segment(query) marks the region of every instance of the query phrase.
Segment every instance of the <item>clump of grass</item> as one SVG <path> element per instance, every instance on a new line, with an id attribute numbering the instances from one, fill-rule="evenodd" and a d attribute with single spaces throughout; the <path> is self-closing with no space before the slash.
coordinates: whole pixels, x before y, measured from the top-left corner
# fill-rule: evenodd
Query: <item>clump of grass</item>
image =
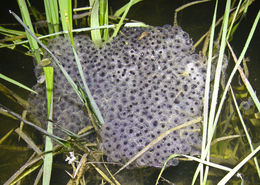
<path id="1" fill-rule="evenodd" d="M 175 157 L 184 157 L 198 162 L 199 164 L 193 179 L 194 185 L 200 173 L 199 183 L 204 184 L 209 183 L 209 172 L 213 167 L 228 172 L 218 184 L 225 184 L 235 175 L 239 177 L 241 182 L 243 182 L 243 176 L 237 171 L 253 158 L 255 169 L 260 179 L 260 171 L 258 162 L 255 156 L 260 151 L 260 146 L 254 147 L 252 143 L 252 139 L 249 132 L 231 86 L 231 82 L 238 69 L 242 80 L 259 113 L 260 111 L 260 103 L 253 89 L 240 66 L 253 35 L 260 17 L 260 12 L 258 12 L 244 47 L 238 59 L 228 41 L 236 30 L 239 23 L 237 19 L 247 12 L 248 6 L 254 1 L 246 0 L 240 0 L 235 8 L 235 3 L 231 4 L 231 0 L 227 0 L 225 12 L 223 19 L 216 20 L 216 15 L 218 3 L 217 0 L 210 30 L 194 45 L 196 46 L 205 38 L 203 52 L 208 58 L 203 118 L 199 118 L 180 126 L 180 128 L 202 120 L 203 126 L 201 153 L 200 158 L 179 154 L 172 154 L 166 161 L 155 183 L 158 184 L 159 180 L 162 175 L 166 165 L 169 160 Z M 109 21 L 108 8 L 108 0 L 89 1 L 90 7 L 89 17 L 90 27 L 73 29 L 72 8 L 71 0 L 45 0 L 44 2 L 48 27 L 48 35 L 44 35 L 40 37 L 36 37 L 30 18 L 27 6 L 24 0 L 18 0 L 19 6 L 21 10 L 23 21 L 20 20 L 19 17 L 12 13 L 21 23 L 25 28 L 25 32 L 20 32 L 3 28 L 0 29 L 13 39 L 14 44 L 2 45 L 0 47 L 14 47 L 18 44 L 25 44 L 28 42 L 34 57 L 39 64 L 41 62 L 41 58 L 39 45 L 50 54 L 83 103 L 86 107 L 92 119 L 93 127 L 97 131 L 104 121 L 93 99 L 86 83 L 73 41 L 73 32 L 90 31 L 93 42 L 98 46 L 102 45 L 103 40 L 106 42 L 116 36 L 122 25 L 131 6 L 141 1 L 139 0 L 131 0 L 114 14 L 115 17 L 122 16 L 117 25 L 108 25 Z M 71 182 L 79 183 L 83 183 L 85 179 L 84 172 L 91 168 L 85 166 L 87 159 L 91 158 L 102 162 L 102 153 L 98 150 L 97 143 L 87 143 L 85 147 L 73 141 L 67 141 L 57 137 L 52 134 L 52 124 L 49 120 L 47 132 L 29 122 L 23 117 L 2 106 L 1 111 L 39 130 L 44 134 L 47 135 L 45 147 L 45 152 L 41 151 L 32 140 L 28 139 L 20 129 L 16 131 L 21 137 L 25 139 L 35 152 L 31 159 L 18 170 L 5 184 L 13 184 L 19 181 L 37 169 L 41 168 L 34 183 L 38 183 L 43 173 L 43 184 L 50 184 L 51 172 L 53 160 L 52 157 L 58 153 L 77 149 L 85 153 L 77 165 L 71 158 L 73 171 Z M 241 133 L 234 133 L 233 135 L 223 136 L 224 130 L 233 126 L 227 125 L 222 126 L 220 122 L 224 104 L 227 99 L 235 104 L 234 112 L 225 112 L 227 116 L 231 117 L 237 114 L 242 127 L 247 139 L 248 145 L 243 142 L 243 149 L 252 151 L 241 161 L 235 160 L 235 167 L 231 168 L 212 161 L 213 156 L 227 155 L 227 151 L 231 144 L 231 140 L 242 137 Z M 73 81 L 56 58 L 40 40 L 49 37 L 60 35 L 63 34 L 70 39 L 77 64 L 84 86 L 79 88 Z M 115 175 L 125 168 L 157 142 L 171 132 L 179 128 L 168 130 L 149 144 L 113 175 L 108 168 L 101 168 L 93 163 L 89 165 L 101 176 L 103 180 L 111 184 L 120 184 L 116 179 Z M 221 72 L 225 49 L 227 45 L 233 59 L 236 63 L 229 77 L 222 93 L 219 91 L 221 82 Z M 222 22 L 220 31 L 217 41 L 220 45 L 218 52 L 218 59 L 214 83 L 212 88 L 210 88 L 210 82 L 212 59 L 214 55 L 214 38 L 216 38 L 215 27 Z M 48 109 L 48 118 L 52 120 L 52 81 L 53 77 L 51 68 L 45 68 Z M 28 90 L 34 91 L 13 80 L 1 74 L 0 73 L 0 77 Z M 60 146 L 52 147 L 52 140 L 54 140 L 63 146 L 66 149 L 62 151 Z M 21 37 L 16 37 L 26 34 L 28 41 L 21 41 Z M 184 5 L 184 8 L 194 4 L 208 1 L 206 0 Z M 238 144 L 230 157 L 235 158 Z M 0 143 L 10 135 L 9 133 L 0 139 Z M 108 29 L 114 28 L 113 34 L 109 35 Z M 62 31 L 60 32 L 60 27 L 59 16 L 61 19 Z M 226 98 L 229 91 L 232 98 Z M 209 97 L 210 91 L 212 91 L 212 99 Z M 220 146 L 227 150 L 218 150 Z M 177 24 L 177 16 L 175 16 L 175 24 Z M 178 8 L 176 12 L 180 11 L 183 8 Z M 138 25 L 144 25 L 138 22 Z"/>
<path id="2" fill-rule="evenodd" d="M 204 37 L 208 35 L 209 43 L 206 39 L 204 47 L 208 48 L 207 74 L 206 83 L 204 102 L 203 125 L 203 135 L 201 155 L 200 159 L 189 156 L 175 154 L 169 157 L 166 162 L 172 158 L 175 157 L 183 156 L 189 159 L 197 161 L 200 163 L 194 175 L 193 182 L 194 185 L 198 175 L 200 172 L 200 184 L 206 184 L 208 181 L 209 169 L 212 167 L 230 172 L 217 184 L 225 184 L 235 175 L 237 175 L 243 183 L 243 178 L 238 171 L 249 160 L 253 158 L 258 177 L 260 179 L 260 171 L 257 159 L 254 155 L 259 152 L 260 146 L 256 147 L 253 147 L 252 140 L 236 102 L 236 100 L 231 87 L 231 82 L 245 55 L 245 54 L 253 35 L 260 17 L 260 11 L 258 14 L 253 25 L 252 26 L 243 50 L 240 55 L 239 60 L 234 57 L 233 58 L 236 63 L 228 79 L 221 97 L 219 92 L 221 81 L 221 71 L 224 58 L 224 51 L 227 45 L 232 49 L 228 41 L 232 35 L 230 34 L 238 27 L 233 25 L 240 16 L 244 14 L 248 7 L 253 2 L 245 1 L 239 1 L 234 13 L 231 13 L 231 1 L 229 0 L 226 4 L 225 14 L 223 18 L 221 33 L 221 40 L 216 71 L 214 78 L 214 82 L 212 90 L 210 90 L 210 84 L 211 66 L 213 55 L 214 40 L 216 21 L 216 16 L 218 1 L 216 3 L 211 29 Z M 248 156 L 233 168 L 228 168 L 224 166 L 220 166 L 215 163 L 211 163 L 212 142 L 213 138 L 216 134 L 216 129 L 220 119 L 220 114 L 222 110 L 227 94 L 229 90 L 230 90 L 241 122 L 249 144 L 251 152 Z M 242 74 L 242 70 L 240 68 L 240 74 L 243 81 L 246 86 L 251 97 L 254 101 L 256 107 L 259 107 L 259 101 L 254 91 L 246 77 Z M 212 97 L 210 100 L 209 95 L 210 91 L 212 91 Z M 164 169 L 163 167 L 159 176 L 160 177 Z M 226 139 L 233 138 L 231 137 L 227 137 Z M 225 142 L 229 144 L 229 141 Z M 205 164 L 207 168 L 204 168 Z M 159 177 L 156 183 L 158 183 Z M 237 136 L 241 136 L 241 134 Z"/>
<path id="3" fill-rule="evenodd" d="M 93 126 L 97 130 L 99 129 L 94 126 L 98 123 L 104 124 L 104 121 L 98 108 L 88 88 L 84 78 L 81 65 L 77 55 L 75 46 L 73 42 L 73 38 L 72 33 L 73 29 L 72 25 L 72 4 L 71 0 L 62 1 L 53 0 L 55 1 L 46 0 L 44 1 L 46 17 L 48 25 L 49 36 L 53 36 L 61 33 L 55 33 L 59 31 L 59 13 L 60 15 L 63 32 L 65 36 L 70 38 L 72 47 L 78 67 L 84 86 L 83 88 L 77 86 L 56 58 L 40 40 L 35 35 L 26 2 L 23 0 L 18 0 L 18 2 L 22 16 L 22 20 L 13 12 L 10 13 L 24 26 L 29 43 L 29 44 L 37 63 L 41 63 L 41 58 L 39 50 L 39 45 L 48 52 L 53 58 L 55 62 L 69 82 L 88 111 L 92 118 Z M 108 23 L 108 0 L 102 0 L 98 1 L 90 0 L 91 9 L 90 18 L 90 27 L 85 29 L 90 29 L 93 42 L 98 46 L 101 46 L 102 42 L 101 34 L 103 31 L 103 38 L 106 42 L 109 39 L 108 28 L 116 27 L 112 25 L 104 25 Z M 43 172 L 43 184 L 48 184 L 50 183 L 54 149 L 51 138 L 56 140 L 66 146 L 71 146 L 70 143 L 66 142 L 62 139 L 57 137 L 52 134 L 53 130 L 52 122 L 48 120 L 48 127 L 47 132 L 25 120 L 21 117 L 13 112 L 4 108 L 0 109 L 6 113 L 11 115 L 29 125 L 34 127 L 39 130 L 44 134 L 51 137 L 46 137 L 45 147 L 44 164 L 43 168 L 39 172 L 38 176 L 39 178 Z M 53 75 L 53 71 L 52 67 L 44 67 L 44 70 L 46 78 L 46 84 L 48 108 L 48 115 L 49 120 L 52 120 L 53 104 L 52 106 Z M 14 183 L 42 165 L 36 165 L 38 166 L 32 169 L 29 173 L 25 171 L 26 168 L 20 171 L 26 175 L 16 174 L 9 179 L 6 183 Z M 33 92 L 31 89 L 24 86 L 18 82 L 13 81 L 1 74 L 1 77 L 17 85 Z M 122 18 L 113 35 L 115 36 L 123 22 L 124 19 Z M 131 0 L 125 11 L 124 9 L 124 17 L 125 17 L 131 6 L 132 2 Z M 100 29 L 100 25 L 103 26 L 104 31 Z M 4 30 L 6 31 L 11 33 L 12 30 Z M 100 173 L 101 173 L 96 166 L 95 168 Z M 88 99 L 91 104 L 88 104 Z M 34 163 L 39 161 L 37 159 Z"/>

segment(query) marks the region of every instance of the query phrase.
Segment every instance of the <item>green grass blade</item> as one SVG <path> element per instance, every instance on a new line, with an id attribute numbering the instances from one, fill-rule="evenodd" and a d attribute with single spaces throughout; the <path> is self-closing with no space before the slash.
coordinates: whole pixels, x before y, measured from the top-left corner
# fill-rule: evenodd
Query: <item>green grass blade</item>
<path id="1" fill-rule="evenodd" d="M 67 18 L 68 19 L 70 28 L 68 29 L 72 30 L 72 4 L 71 0 L 59 0 L 59 4 L 60 10 L 59 8 L 60 14 L 60 15 L 62 26 L 63 31 L 68 31 L 67 23 L 66 16 Z"/>
<path id="2" fill-rule="evenodd" d="M 44 4 L 46 16 L 47 24 L 48 22 L 49 33 L 51 33 L 58 32 L 59 30 L 59 15 L 58 4 L 57 0 L 44 0 Z"/>
<path id="3" fill-rule="evenodd" d="M 83 80 L 84 89 L 87 95 L 87 97 L 89 100 L 92 108 L 96 116 L 101 124 L 103 125 L 105 122 L 99 109 L 92 95 L 91 94 L 91 93 L 87 85 L 84 75 L 81 64 L 80 63 L 78 56 L 76 52 L 76 49 L 74 44 L 72 44 L 73 46 L 73 51 L 74 55 L 77 65 L 81 78 L 82 82 Z"/>
<path id="4" fill-rule="evenodd" d="M 93 1 L 94 0 L 90 0 L 90 4 L 92 7 L 90 19 L 90 27 L 96 27 L 100 25 L 99 20 L 99 0 Z M 100 30 L 92 30 L 91 33 L 91 37 L 93 42 L 96 46 L 100 46 L 102 42 L 101 34 Z"/>
<path id="5" fill-rule="evenodd" d="M 212 131 L 211 133 L 209 133 L 211 136 L 211 138 L 209 138 L 206 148 L 206 152 L 204 156 L 202 156 L 202 158 L 203 160 L 206 156 L 210 148 L 210 144 L 213 136 L 213 131 L 214 131 L 217 125 L 218 121 L 221 111 L 222 108 L 224 103 L 225 98 L 229 89 L 229 87 L 234 76 L 244 57 L 248 47 L 251 41 L 253 36 L 258 22 L 260 18 L 260 11 L 259 11 L 254 22 L 252 27 L 251 28 L 249 35 L 242 51 L 239 58 L 230 75 L 225 88 L 223 92 L 223 94 L 218 107 L 215 118 Z"/>
<path id="6" fill-rule="evenodd" d="M 27 6 L 25 2 L 25 0 L 18 0 L 18 3 L 21 13 L 23 19 L 25 24 L 28 26 L 32 33 L 34 33 L 34 31 L 32 23 L 30 18 L 30 14 L 29 14 Z M 31 48 L 37 63 L 39 63 L 41 59 L 41 57 L 39 51 L 39 47 L 37 43 L 30 34 L 26 31 L 27 39 L 28 37 L 29 43 Z"/>
<path id="7" fill-rule="evenodd" d="M 128 4 L 131 2 L 128 3 L 119 9 L 114 13 L 114 16 L 118 17 L 122 15 L 126 10 L 128 6 Z M 132 2 L 132 6 L 133 5 L 142 1 L 143 0 L 135 0 Z"/>
<path id="8" fill-rule="evenodd" d="M 48 25 L 49 33 L 54 33 L 53 27 L 51 25 L 52 18 L 51 17 L 51 9 L 50 5 L 51 7 L 49 0 L 44 0 L 44 5 L 45 9 L 46 19 Z"/>
<path id="9" fill-rule="evenodd" d="M 111 39 L 116 36 L 120 29 L 123 24 L 123 22 L 126 16 L 129 11 L 135 0 L 130 0 L 130 1 L 127 5 L 123 14 L 116 28 L 111 37 Z"/>
<path id="10" fill-rule="evenodd" d="M 222 32 L 220 48 L 219 53 L 216 70 L 214 80 L 213 90 L 209 116 L 208 122 L 207 139 L 207 144 L 210 145 L 214 132 L 213 126 L 217 104 L 217 100 L 218 96 L 220 83 L 221 79 L 221 74 L 222 66 L 226 44 L 226 36 L 228 27 L 229 13 L 231 4 L 231 0 L 227 0 L 226 3 L 225 11 L 224 16 L 222 27 L 223 27 Z M 205 150 L 201 156 L 201 159 L 203 160 L 206 158 L 209 162 L 210 158 L 210 148 L 205 148 Z M 210 168 L 206 167 L 203 179 L 203 184 L 205 184 L 206 183 L 209 169 Z"/>
<path id="11" fill-rule="evenodd" d="M 13 35 L 18 36 L 26 35 L 25 34 L 25 32 L 23 31 L 16 30 L 5 28 L 1 26 L 0 25 L 0 30 L 1 34 L 8 36 L 15 36 Z"/>
<path id="12" fill-rule="evenodd" d="M 74 55 L 75 60 L 77 65 L 80 76 L 84 86 L 85 91 L 90 102 L 90 104 L 94 112 L 94 113 L 98 119 L 99 123 L 104 124 L 104 120 L 100 111 L 92 96 L 90 91 L 87 85 L 82 68 L 79 58 L 76 51 L 76 47 L 75 47 L 73 39 L 73 35 L 70 29 L 68 29 L 68 35 L 71 42 L 72 48 Z M 82 94 L 81 92 L 80 94 L 83 101 L 84 99 L 83 103 L 87 101 L 86 100 Z M 68 28 L 70 27 L 69 24 L 68 20 L 66 23 Z"/>
<path id="13" fill-rule="evenodd" d="M 109 24 L 108 9 L 108 0 L 101 0 L 100 3 L 100 25 L 107 25 Z M 109 33 L 108 34 L 108 29 L 104 29 L 103 31 L 102 29 L 103 35 L 103 39 L 105 42 L 108 41 Z"/>
<path id="14" fill-rule="evenodd" d="M 104 25 L 105 12 L 105 8 L 107 1 L 105 0 L 100 0 L 99 3 L 99 21 L 100 25 Z"/>
<path id="15" fill-rule="evenodd" d="M 229 30 L 227 36 L 228 39 L 230 35 L 233 35 L 234 31 L 235 28 L 236 30 L 236 27 L 233 27 L 235 21 L 239 10 L 240 8 L 240 6 L 242 2 L 242 0 L 240 0 L 238 6 L 237 7 L 234 15 L 231 23 L 229 27 Z"/>
<path id="16" fill-rule="evenodd" d="M 0 78 L 2 78 L 4 80 L 9 82 L 22 88 L 31 92 L 35 94 L 37 94 L 37 92 L 36 92 L 30 88 L 22 84 L 21 83 L 14 80 L 0 73 Z"/>
<path id="17" fill-rule="evenodd" d="M 47 136 L 45 140 L 45 151 L 46 153 L 44 157 L 43 172 L 43 185 L 49 185 L 50 183 L 52 168 L 53 159 L 53 155 L 51 151 L 53 150 L 53 146 L 51 138 Z M 49 120 L 52 120 L 53 112 L 53 67 L 43 67 L 46 79 L 47 105 L 48 115 L 47 115 Z M 47 131 L 49 134 L 53 134 L 53 123 L 50 121 L 48 121 L 47 127 Z"/>
<path id="18" fill-rule="evenodd" d="M 8 47 L 10 49 L 14 49 L 16 45 L 21 44 L 19 43 L 23 44 L 23 48 L 24 47 L 27 49 L 29 49 L 28 45 L 27 45 L 24 43 L 28 43 L 28 39 L 27 41 L 23 41 L 23 37 L 24 39 L 26 36 L 26 35 L 25 31 L 21 31 L 5 28 L 1 26 L 0 27 L 0 34 L 5 36 L 4 40 L 0 44 L 0 48 Z M 5 44 L 5 41 L 10 41 L 14 43 L 12 44 Z"/>

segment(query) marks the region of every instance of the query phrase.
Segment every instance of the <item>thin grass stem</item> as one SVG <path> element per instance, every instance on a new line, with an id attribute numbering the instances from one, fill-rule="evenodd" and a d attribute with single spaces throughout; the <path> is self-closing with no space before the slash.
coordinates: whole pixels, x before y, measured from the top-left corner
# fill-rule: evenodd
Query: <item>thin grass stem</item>
<path id="1" fill-rule="evenodd" d="M 130 1 L 127 5 L 125 10 L 117 26 L 116 27 L 116 28 L 111 37 L 111 39 L 116 36 L 118 32 L 123 24 L 123 22 L 132 5 L 134 2 L 134 0 L 130 0 Z"/>
<path id="2" fill-rule="evenodd" d="M 251 152 L 255 151 L 254 150 L 254 149 L 253 145 L 252 140 L 249 133 L 245 123 L 243 119 L 243 117 L 239 109 L 239 107 L 234 94 L 232 87 L 230 87 L 231 93 L 233 100 L 234 103 L 237 111 L 237 113 L 241 122 L 243 128 L 247 139 L 250 147 Z M 260 179 L 260 170 L 259 165 L 257 159 L 257 157 L 254 157 L 254 160 L 257 171 L 259 177 Z"/>
<path id="3" fill-rule="evenodd" d="M 157 185 L 161 176 L 162 176 L 162 174 L 165 169 L 167 164 L 171 159 L 179 157 L 184 157 L 189 159 L 190 160 L 196 161 L 200 163 L 201 164 L 202 164 L 219 169 L 221 170 L 230 172 L 232 169 L 228 167 L 214 163 L 207 161 L 205 161 L 195 157 L 186 155 L 184 154 L 174 154 L 170 156 L 169 156 L 167 160 L 165 162 L 157 178 L 155 185 Z"/>
<path id="4" fill-rule="evenodd" d="M 245 158 L 236 166 L 225 176 L 219 181 L 217 185 L 222 185 L 227 183 L 238 171 L 243 165 L 244 167 L 244 164 L 248 162 L 254 155 L 260 151 L 260 146 L 259 146 Z"/>
<path id="5" fill-rule="evenodd" d="M 203 114 L 203 131 L 202 140 L 201 155 L 201 159 L 203 159 L 202 157 L 206 151 L 205 150 L 206 145 L 207 141 L 208 125 L 208 118 L 209 98 L 210 89 L 211 73 L 211 69 L 213 52 L 214 42 L 215 27 L 216 21 L 216 17 L 218 5 L 218 0 L 217 0 L 215 6 L 214 14 L 213 16 L 211 28 L 209 45 L 209 49 L 207 65 L 207 69 L 205 87 L 204 101 Z M 202 185 L 203 181 L 203 167 L 202 163 L 200 163 L 194 175 L 192 184 L 194 184 L 198 174 L 198 169 L 200 169 L 200 182 Z"/>
<path id="6" fill-rule="evenodd" d="M 21 12 L 22 17 L 25 23 L 29 28 L 32 33 L 34 33 L 33 25 L 32 24 L 29 13 L 25 0 L 19 0 L 17 1 Z M 29 41 L 30 46 L 32 50 L 37 63 L 39 63 L 41 59 L 41 57 L 39 51 L 39 47 L 37 43 L 30 34 L 26 31 L 26 34 Z"/>

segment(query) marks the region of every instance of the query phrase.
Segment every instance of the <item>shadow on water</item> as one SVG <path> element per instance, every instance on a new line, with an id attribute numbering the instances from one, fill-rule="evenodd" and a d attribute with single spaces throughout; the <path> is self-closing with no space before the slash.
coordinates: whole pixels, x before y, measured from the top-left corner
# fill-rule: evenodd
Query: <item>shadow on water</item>
<path id="1" fill-rule="evenodd" d="M 173 23 L 174 9 L 190 1 L 155 0 L 147 1 L 135 5 L 131 10 L 128 17 L 135 20 L 141 21 L 154 26 L 160 26 Z M 14 131 L 9 138 L 5 142 L 0 145 L 0 184 L 2 184 L 27 161 L 32 154 L 32 152 L 22 140 L 18 138 L 17 134 Z M 32 87 L 36 82 L 33 71 L 33 62 L 31 57 L 25 56 L 19 49 L 13 50 L 5 49 L 0 48 L 0 73 L 4 74 L 30 87 Z M 196 42 L 208 29 L 212 18 L 214 6 L 214 2 L 210 2 L 188 8 L 180 13 L 179 12 L 178 23 Z M 259 71 L 260 67 L 260 57 L 259 53 L 260 39 L 259 28 L 256 32 L 246 56 L 250 57 L 250 62 L 248 62 L 248 67 L 250 72 L 249 79 L 257 93 L 260 91 L 260 75 Z M 178 167 L 171 167 L 166 170 L 163 177 L 177 184 L 190 184 L 193 175 L 197 165 L 197 163 L 182 162 Z M 241 23 L 238 30 L 235 34 L 232 43 L 237 54 L 241 51 L 249 32 L 249 28 L 252 24 L 258 10 L 255 6 L 250 7 L 246 16 Z M 19 122 L 0 115 L 0 139 L 9 131 L 19 126 Z M 1 7 L 1 23 L 9 23 L 14 21 L 10 14 L 6 11 L 13 8 L 18 13 L 17 3 L 10 4 L 7 3 Z M 21 107 L 17 106 L 14 102 L 8 100 L 0 93 L 0 103 L 10 108 L 17 113 L 21 113 Z M 0 79 L 0 82 L 7 86 L 22 97 L 26 99 L 29 93 Z M 63 179 L 67 177 L 62 167 L 58 167 L 56 173 L 58 178 L 53 178 L 52 184 L 57 184 L 61 182 L 57 179 Z M 114 11 L 129 1 L 114 1 L 108 2 Z M 38 143 L 41 143 L 32 129 L 25 127 L 25 131 L 35 138 Z M 28 180 L 23 184 L 33 184 L 33 178 Z M 58 164 L 64 162 L 60 159 L 57 159 Z M 155 170 L 154 174 L 158 175 L 159 170 Z M 223 4 L 220 9 L 225 9 Z M 162 184 L 168 184 L 165 180 Z M 220 10 L 219 15 L 223 14 Z M 79 4 L 85 4 L 79 1 Z M 225 173 L 217 171 L 217 173 Z M 42 12 L 42 7 L 39 6 Z M 152 184 L 150 182 L 146 184 Z M 155 182 L 153 178 L 153 183 Z"/>

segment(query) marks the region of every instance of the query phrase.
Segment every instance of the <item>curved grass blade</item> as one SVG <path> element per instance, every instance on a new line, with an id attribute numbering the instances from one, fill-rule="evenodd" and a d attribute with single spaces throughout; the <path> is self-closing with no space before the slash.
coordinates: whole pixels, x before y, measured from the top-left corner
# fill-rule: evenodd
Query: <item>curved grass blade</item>
<path id="1" fill-rule="evenodd" d="M 83 100 L 81 95 L 77 88 L 77 86 L 63 67 L 54 54 L 39 40 L 28 28 L 22 21 L 14 12 L 10 11 L 10 12 L 22 26 L 26 29 L 39 44 L 44 49 L 48 52 L 53 59 L 55 63 L 59 68 L 62 72 L 65 77 L 68 81 L 78 96 L 83 103 L 85 101 Z"/>
<path id="2" fill-rule="evenodd" d="M 81 80 L 83 83 L 84 89 L 91 106 L 91 107 L 94 112 L 94 113 L 98 119 L 99 123 L 104 124 L 104 120 L 100 111 L 93 97 L 92 96 L 90 91 L 87 85 L 82 68 L 79 58 L 77 54 L 75 45 L 73 40 L 73 36 L 71 31 L 70 28 L 68 20 L 66 23 L 68 24 L 68 33 L 74 55 L 74 56 L 78 69 L 81 79 Z M 84 100 L 84 104 L 88 109 L 88 105 L 85 104 L 87 101 L 87 100 L 84 95 L 85 94 L 80 93 L 83 100 Z M 96 125 L 93 125 L 96 131 L 99 130 L 94 126 Z M 80 88 L 79 91 L 80 92 L 81 92 Z M 90 114 L 92 113 L 90 112 L 89 112 Z M 65 14 L 66 16 L 66 13 Z"/>
<path id="3" fill-rule="evenodd" d="M 123 24 L 123 22 L 126 16 L 129 11 L 135 0 L 130 0 L 130 1 L 127 5 L 123 14 L 117 26 L 116 27 L 116 28 L 111 37 L 111 39 L 116 36 L 120 29 Z"/>
<path id="4" fill-rule="evenodd" d="M 243 49 L 236 64 L 233 69 L 227 82 L 225 89 L 224 89 L 222 97 L 220 102 L 219 105 L 216 115 L 216 117 L 214 121 L 214 130 L 215 130 L 221 111 L 222 108 L 224 103 L 225 97 L 229 89 L 229 87 L 234 76 L 244 57 L 249 45 L 251 41 L 257 26 L 257 24 L 260 18 L 260 11 L 258 11 L 258 13 L 254 21 L 253 26 L 252 26 L 249 34 Z M 256 105 L 258 109 L 259 112 L 260 110 L 259 100 L 258 102 L 256 101 L 258 100 L 256 97 L 255 101 L 253 98 L 253 100 Z"/>
<path id="5" fill-rule="evenodd" d="M 128 3 L 119 9 L 114 13 L 114 16 L 118 17 L 122 15 L 126 10 L 128 6 L 128 4 L 131 2 Z M 135 0 L 132 2 L 132 6 L 137 3 L 141 2 L 143 0 Z"/>

